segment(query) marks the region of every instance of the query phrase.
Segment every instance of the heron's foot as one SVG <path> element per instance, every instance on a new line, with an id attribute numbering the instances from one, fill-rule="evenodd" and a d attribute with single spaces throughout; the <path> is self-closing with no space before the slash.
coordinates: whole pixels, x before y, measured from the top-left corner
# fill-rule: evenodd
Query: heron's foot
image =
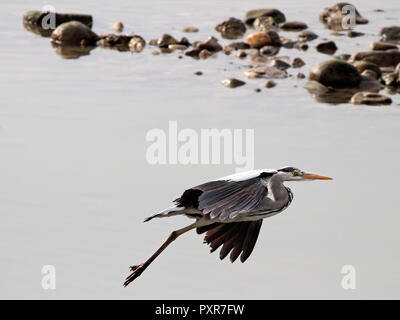
<path id="1" fill-rule="evenodd" d="M 131 266 L 130 269 L 132 273 L 127 277 L 124 283 L 125 288 L 128 285 L 138 277 L 140 276 L 145 269 L 143 264 L 138 264 L 140 265 Z"/>

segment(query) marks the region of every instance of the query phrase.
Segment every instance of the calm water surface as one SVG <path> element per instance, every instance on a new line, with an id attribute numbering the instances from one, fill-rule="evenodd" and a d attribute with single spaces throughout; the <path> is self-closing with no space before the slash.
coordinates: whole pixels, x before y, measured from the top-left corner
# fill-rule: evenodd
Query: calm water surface
<path id="1" fill-rule="evenodd" d="M 332 105 L 316 102 L 303 87 L 304 81 L 294 77 L 277 81 L 277 87 L 257 93 L 253 90 L 262 86 L 263 80 L 248 80 L 246 86 L 233 90 L 225 88 L 219 82 L 226 77 L 241 78 L 247 62 L 220 54 L 205 61 L 197 61 L 187 57 L 178 60 L 178 53 L 153 57 L 149 46 L 140 54 L 123 53 L 97 48 L 88 55 L 75 60 L 62 59 L 51 47 L 49 40 L 26 31 L 21 24 L 24 12 L 51 4 L 60 12 L 93 13 L 95 32 L 110 33 L 110 25 L 117 20 L 124 21 L 127 32 L 134 32 L 149 40 L 167 32 L 177 37 L 186 36 L 192 41 L 205 39 L 211 35 L 220 36 L 213 30 L 216 24 L 231 16 L 242 18 L 247 10 L 265 7 L 265 1 L 177 1 L 91 1 L 54 1 L 50 3 L 41 1 L 1 1 L 0 10 L 0 198 L 0 298 L 108 298 L 117 299 L 175 298 L 179 299 L 200 298 L 266 299 L 283 298 L 400 298 L 400 268 L 398 196 L 400 176 L 400 95 L 392 96 L 393 104 L 387 107 L 354 106 L 349 104 Z M 183 216 L 142 224 L 143 218 L 169 205 L 184 189 L 205 181 L 232 173 L 235 165 L 179 165 L 151 166 L 146 160 L 146 133 L 153 128 L 167 129 L 169 120 L 177 120 L 179 128 L 238 128 L 255 130 L 255 166 L 263 168 L 290 165 L 333 176 L 334 181 L 290 184 L 296 198 L 289 209 L 265 222 L 254 253 L 246 264 L 219 261 L 217 254 L 210 255 L 200 236 L 194 233 L 186 234 L 174 244 L 131 287 L 123 288 L 122 283 L 130 265 L 142 262 L 172 230 L 189 223 Z M 371 24 L 356 27 L 367 35 L 356 39 L 334 36 L 319 23 L 319 12 L 334 1 L 308 1 L 300 6 L 298 1 L 270 1 L 267 6 L 280 8 L 289 20 L 305 21 L 322 38 L 335 40 L 339 48 L 337 54 L 368 50 L 370 42 L 378 40 L 380 27 L 400 24 L 400 5 L 395 1 L 361 1 L 352 1 Z M 279 56 L 302 57 L 307 64 L 300 71 L 307 74 L 312 65 L 330 58 L 315 51 L 313 42 L 308 52 L 282 49 Z M 41 267 L 48 264 L 55 265 L 57 274 L 57 290 L 43 290 L 41 286 Z M 357 273 L 357 290 L 342 290 L 341 267 L 353 264 Z M 181 28 L 190 25 L 200 27 L 198 34 L 181 34 Z M 201 78 L 192 74 L 200 70 L 205 74 Z M 378 5 L 385 13 L 373 12 Z M 281 33 L 295 39 L 297 34 Z"/>

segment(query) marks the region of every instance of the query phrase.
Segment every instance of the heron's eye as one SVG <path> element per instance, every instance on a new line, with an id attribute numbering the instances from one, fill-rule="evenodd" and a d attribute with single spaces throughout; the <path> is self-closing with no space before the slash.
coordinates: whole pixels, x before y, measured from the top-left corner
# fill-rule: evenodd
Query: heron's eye
<path id="1" fill-rule="evenodd" d="M 293 171 L 292 174 L 294 176 L 299 176 L 302 174 L 298 171 Z"/>

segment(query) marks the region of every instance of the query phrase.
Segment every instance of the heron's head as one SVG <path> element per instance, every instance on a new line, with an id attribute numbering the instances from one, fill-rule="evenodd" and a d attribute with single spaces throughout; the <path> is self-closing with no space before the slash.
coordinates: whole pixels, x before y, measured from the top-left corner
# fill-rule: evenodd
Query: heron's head
<path id="1" fill-rule="evenodd" d="M 282 181 L 297 181 L 316 180 L 332 180 L 332 178 L 325 176 L 317 174 L 311 173 L 306 172 L 294 167 L 283 167 L 285 168 L 278 169 L 276 175 L 282 179 Z"/>

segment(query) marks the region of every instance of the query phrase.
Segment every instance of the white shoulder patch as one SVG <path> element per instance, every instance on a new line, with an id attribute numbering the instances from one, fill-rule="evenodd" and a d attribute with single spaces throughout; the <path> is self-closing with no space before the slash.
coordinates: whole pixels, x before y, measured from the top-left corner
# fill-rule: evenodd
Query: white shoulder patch
<path id="1" fill-rule="evenodd" d="M 254 178 L 258 176 L 263 172 L 272 173 L 276 173 L 277 171 L 273 169 L 257 169 L 259 170 L 254 170 L 245 172 L 241 172 L 223 177 L 218 179 L 215 180 L 217 181 L 224 180 L 237 181 L 235 182 L 247 180 Z"/>

